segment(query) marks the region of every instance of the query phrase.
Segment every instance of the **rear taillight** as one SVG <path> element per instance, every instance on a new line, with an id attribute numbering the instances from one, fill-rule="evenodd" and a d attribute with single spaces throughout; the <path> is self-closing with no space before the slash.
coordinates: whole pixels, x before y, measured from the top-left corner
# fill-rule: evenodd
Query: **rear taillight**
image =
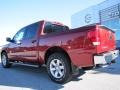
<path id="1" fill-rule="evenodd" d="M 92 30 L 94 31 L 89 31 L 88 34 L 88 38 L 92 43 L 92 44 L 96 46 L 96 45 L 100 45 L 100 38 L 98 30 Z"/>

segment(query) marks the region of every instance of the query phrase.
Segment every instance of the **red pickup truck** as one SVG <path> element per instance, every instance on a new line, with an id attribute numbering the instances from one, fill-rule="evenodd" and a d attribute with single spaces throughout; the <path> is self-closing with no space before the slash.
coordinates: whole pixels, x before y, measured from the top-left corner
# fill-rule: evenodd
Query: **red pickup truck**
<path id="1" fill-rule="evenodd" d="M 78 28 L 74 29 L 70 29 L 66 26 L 60 23 L 56 22 L 51 22 L 42 20 L 42 21 L 37 22 L 27 26 L 18 31 L 12 39 L 11 38 L 7 38 L 8 44 L 4 46 L 3 46 L 1 54 L 1 62 L 3 67 L 5 68 L 9 68 L 12 64 L 16 63 L 20 64 L 39 65 L 46 65 L 48 74 L 50 78 L 54 81 L 58 83 L 64 83 L 70 80 L 71 76 L 78 71 L 78 68 L 91 67 L 102 64 L 108 64 L 114 62 L 115 62 L 116 57 L 117 58 L 119 54 L 118 50 L 114 50 L 116 49 L 115 35 L 113 31 L 103 26 L 97 25 L 92 25 Z"/>

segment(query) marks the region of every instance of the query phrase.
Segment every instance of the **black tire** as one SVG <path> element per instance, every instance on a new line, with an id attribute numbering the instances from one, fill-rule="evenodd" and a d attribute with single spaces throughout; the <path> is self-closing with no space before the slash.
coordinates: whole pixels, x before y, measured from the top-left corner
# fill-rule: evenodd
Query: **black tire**
<path id="1" fill-rule="evenodd" d="M 68 82 L 71 78 L 72 77 L 71 66 L 69 59 L 63 54 L 59 53 L 53 53 L 53 54 L 49 56 L 47 63 L 47 70 L 48 74 L 52 81 L 56 82 L 57 83 L 62 84 Z M 54 61 L 55 64 L 55 60 L 58 60 L 56 63 L 56 66 L 53 65 L 54 67 L 53 67 L 54 69 L 55 67 L 55 72 L 54 74 L 57 72 L 58 74 L 59 72 L 58 76 L 59 78 L 54 77 L 56 76 L 52 74 L 54 73 L 51 72 L 54 72 L 54 71 L 49 70 L 51 69 L 50 68 L 52 65 L 53 61 Z M 62 72 L 63 76 L 62 74 L 60 78 L 59 75 L 60 77 L 60 75 L 59 71 L 61 72 Z M 56 67 L 59 66 L 59 69 L 60 70 L 56 69 Z M 64 67 L 63 71 L 60 67 L 63 67 L 64 65 Z M 59 61 L 60 64 L 59 65 L 57 63 L 59 60 L 60 62 Z"/>
<path id="2" fill-rule="evenodd" d="M 1 56 L 1 63 L 3 68 L 10 68 L 12 64 L 8 62 L 10 61 L 9 60 L 7 54 L 8 53 L 3 52 Z M 6 57 L 6 61 L 5 59 Z"/>

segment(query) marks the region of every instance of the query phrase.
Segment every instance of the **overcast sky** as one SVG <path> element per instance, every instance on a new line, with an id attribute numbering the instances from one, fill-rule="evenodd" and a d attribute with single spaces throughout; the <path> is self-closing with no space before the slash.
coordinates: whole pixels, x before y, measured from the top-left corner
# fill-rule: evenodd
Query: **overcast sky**
<path id="1" fill-rule="evenodd" d="M 97 4 L 105 0 L 0 0 L 0 41 L 1 39 L 0 45 L 6 44 L 5 43 L 5 38 L 7 37 L 11 37 L 21 28 L 31 23 L 41 20 L 57 21 L 61 22 L 66 25 L 71 26 L 71 16 L 75 13 L 89 7 Z"/>

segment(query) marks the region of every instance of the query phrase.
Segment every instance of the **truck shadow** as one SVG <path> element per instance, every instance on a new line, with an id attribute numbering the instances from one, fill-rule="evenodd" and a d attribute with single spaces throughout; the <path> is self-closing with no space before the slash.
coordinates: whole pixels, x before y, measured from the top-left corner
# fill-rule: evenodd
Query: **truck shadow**
<path id="1" fill-rule="evenodd" d="M 113 64 L 100 68 L 96 68 L 91 71 L 93 71 L 92 74 L 96 74 L 105 73 L 119 75 L 120 73 L 120 58 L 117 59 L 115 64 Z"/>
<path id="2" fill-rule="evenodd" d="M 0 66 L 0 85 L 3 86 L 13 87 L 22 88 L 27 88 L 35 90 L 58 90 L 64 88 L 64 85 L 55 83 L 50 80 L 49 78 L 45 67 L 38 68 L 25 66 L 17 65 L 13 65 L 11 68 L 7 69 L 2 68 L 1 64 Z M 82 80 L 74 77 L 75 78 L 71 80 L 73 81 L 77 81 Z M 79 76 L 84 74 L 80 73 Z"/>
<path id="3" fill-rule="evenodd" d="M 51 81 L 47 75 L 46 70 L 47 69 L 43 67 L 39 68 L 31 67 L 16 65 L 13 65 L 12 67 L 8 69 L 4 69 L 0 67 L 0 85 L 5 86 L 16 87 L 23 88 L 27 88 L 37 90 L 55 90 L 63 88 L 63 86 L 55 83 Z"/>

